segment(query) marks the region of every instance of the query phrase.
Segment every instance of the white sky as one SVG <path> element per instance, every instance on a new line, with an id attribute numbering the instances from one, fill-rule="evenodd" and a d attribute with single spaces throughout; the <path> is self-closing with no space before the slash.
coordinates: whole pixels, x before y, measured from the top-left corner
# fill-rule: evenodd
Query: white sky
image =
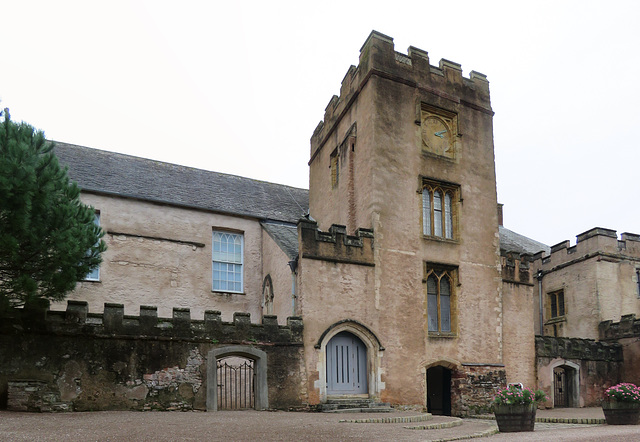
<path id="1" fill-rule="evenodd" d="M 595 226 L 640 233 L 638 186 L 640 107 L 640 2 L 634 1 L 412 1 L 180 1 L 0 1 L 0 99 L 15 121 L 24 120 L 43 131 L 51 139 L 300 187 L 308 187 L 309 139 L 350 65 L 358 63 L 359 50 L 372 28 L 394 38 L 396 51 L 405 53 L 409 45 L 428 51 L 432 65 L 444 58 L 461 63 L 466 77 L 472 69 L 488 75 L 494 112 L 494 136 L 499 201 L 505 204 L 505 227 L 553 246 Z"/>

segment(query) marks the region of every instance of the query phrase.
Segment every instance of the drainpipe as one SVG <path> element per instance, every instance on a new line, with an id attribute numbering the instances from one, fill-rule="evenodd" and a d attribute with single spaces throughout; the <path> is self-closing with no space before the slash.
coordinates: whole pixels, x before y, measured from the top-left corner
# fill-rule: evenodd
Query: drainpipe
<path id="1" fill-rule="evenodd" d="M 297 259 L 287 262 L 291 270 L 292 283 L 291 287 L 292 307 L 292 316 L 296 316 L 296 305 L 297 301 L 296 288 L 296 280 L 298 261 L 298 257 L 295 258 Z"/>
<path id="2" fill-rule="evenodd" d="M 544 336 L 543 312 L 543 308 L 542 285 L 542 281 L 544 274 L 542 270 L 538 270 L 536 277 L 537 281 L 538 279 L 539 311 L 540 336 Z"/>

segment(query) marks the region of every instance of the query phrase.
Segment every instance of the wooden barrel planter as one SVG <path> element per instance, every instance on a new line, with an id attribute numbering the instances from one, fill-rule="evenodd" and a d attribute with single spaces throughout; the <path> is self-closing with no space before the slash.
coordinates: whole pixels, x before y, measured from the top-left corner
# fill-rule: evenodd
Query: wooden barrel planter
<path id="1" fill-rule="evenodd" d="M 533 404 L 523 405 L 494 405 L 494 412 L 499 431 L 502 432 L 517 432 L 534 431 L 535 419 L 537 406 L 534 402 Z"/>
<path id="2" fill-rule="evenodd" d="M 606 401 L 602 403 L 603 410 L 607 425 L 636 425 L 640 424 L 640 404 L 636 403 L 612 401 Z"/>

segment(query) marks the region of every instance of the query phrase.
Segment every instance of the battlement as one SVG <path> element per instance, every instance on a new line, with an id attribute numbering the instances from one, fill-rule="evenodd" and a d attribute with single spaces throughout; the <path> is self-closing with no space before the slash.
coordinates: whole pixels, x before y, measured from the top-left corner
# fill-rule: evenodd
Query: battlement
<path id="1" fill-rule="evenodd" d="M 525 253 L 521 254 L 514 252 L 502 252 L 501 257 L 502 277 L 503 281 L 508 282 L 522 284 L 533 284 L 533 280 L 531 268 L 531 263 L 533 259 L 532 255 Z"/>
<path id="2" fill-rule="evenodd" d="M 88 313 L 88 302 L 68 300 L 66 311 L 53 311 L 35 312 L 22 309 L 12 311 L 10 316 L 1 320 L 0 333 L 19 330 L 28 330 L 46 332 L 62 335 L 75 335 L 107 337 L 126 337 L 159 340 L 185 340 L 197 342 L 252 343 L 284 344 L 301 343 L 303 326 L 301 317 L 288 317 L 286 326 L 279 326 L 275 315 L 264 315 L 262 324 L 252 324 L 250 313 L 238 312 L 234 313 L 232 322 L 222 322 L 220 311 L 205 311 L 204 320 L 192 320 L 189 308 L 174 308 L 172 318 L 158 318 L 156 306 L 140 306 L 140 316 L 124 315 L 124 306 L 120 304 L 105 303 L 103 313 Z"/>
<path id="3" fill-rule="evenodd" d="M 572 247 L 569 240 L 564 241 L 552 246 L 550 255 L 544 255 L 544 252 L 539 252 L 533 256 L 533 261 L 539 261 L 538 265 L 544 270 L 549 269 L 580 259 L 586 259 L 598 256 L 606 256 L 613 259 L 624 259 L 629 257 L 640 258 L 640 235 L 626 232 L 621 234 L 620 240 L 618 240 L 617 231 L 599 227 L 595 227 L 576 236 L 576 244 Z"/>
<path id="4" fill-rule="evenodd" d="M 478 110 L 484 110 L 491 113 L 489 93 L 489 83 L 485 75 L 475 71 L 471 71 L 468 79 L 462 76 L 462 68 L 460 64 L 444 59 L 440 60 L 438 66 L 430 65 L 428 52 L 412 46 L 408 47 L 407 54 L 396 52 L 392 38 L 373 30 L 361 48 L 358 66 L 350 66 L 342 81 L 339 95 L 333 95 L 325 109 L 324 119 L 317 126 L 312 137 L 312 156 L 314 146 L 321 146 L 323 140 L 330 132 L 335 124 L 348 109 L 361 90 L 372 76 L 376 76 L 417 88 L 456 104 L 467 104 Z"/>
<path id="5" fill-rule="evenodd" d="M 319 230 L 316 221 L 301 219 L 298 223 L 298 229 L 300 248 L 300 256 L 304 259 L 313 259 L 334 262 L 369 266 L 373 266 L 374 235 L 372 229 L 358 229 L 354 236 L 347 234 L 345 226 L 333 224 L 326 233 Z"/>
<path id="6" fill-rule="evenodd" d="M 618 362 L 623 360 L 621 344 L 613 343 L 605 343 L 589 339 L 575 338 L 568 338 L 544 336 L 535 336 L 536 357 L 576 359 L 595 361 L 609 361 Z"/>
<path id="7" fill-rule="evenodd" d="M 620 321 L 615 323 L 610 320 L 606 321 L 602 321 L 599 325 L 599 335 L 601 340 L 614 340 L 624 338 L 636 338 L 640 337 L 640 319 L 637 319 L 635 314 L 630 314 L 621 316 Z"/>

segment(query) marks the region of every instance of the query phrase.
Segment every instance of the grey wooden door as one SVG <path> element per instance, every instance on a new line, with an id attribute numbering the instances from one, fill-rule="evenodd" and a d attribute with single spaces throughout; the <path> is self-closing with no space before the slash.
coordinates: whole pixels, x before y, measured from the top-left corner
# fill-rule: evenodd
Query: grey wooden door
<path id="1" fill-rule="evenodd" d="M 348 332 L 341 332 L 332 338 L 329 342 L 326 348 L 327 364 L 326 370 L 327 376 L 327 394 L 331 395 L 358 394 L 364 394 L 368 393 L 367 382 L 367 356 L 366 348 L 360 339 Z"/>

